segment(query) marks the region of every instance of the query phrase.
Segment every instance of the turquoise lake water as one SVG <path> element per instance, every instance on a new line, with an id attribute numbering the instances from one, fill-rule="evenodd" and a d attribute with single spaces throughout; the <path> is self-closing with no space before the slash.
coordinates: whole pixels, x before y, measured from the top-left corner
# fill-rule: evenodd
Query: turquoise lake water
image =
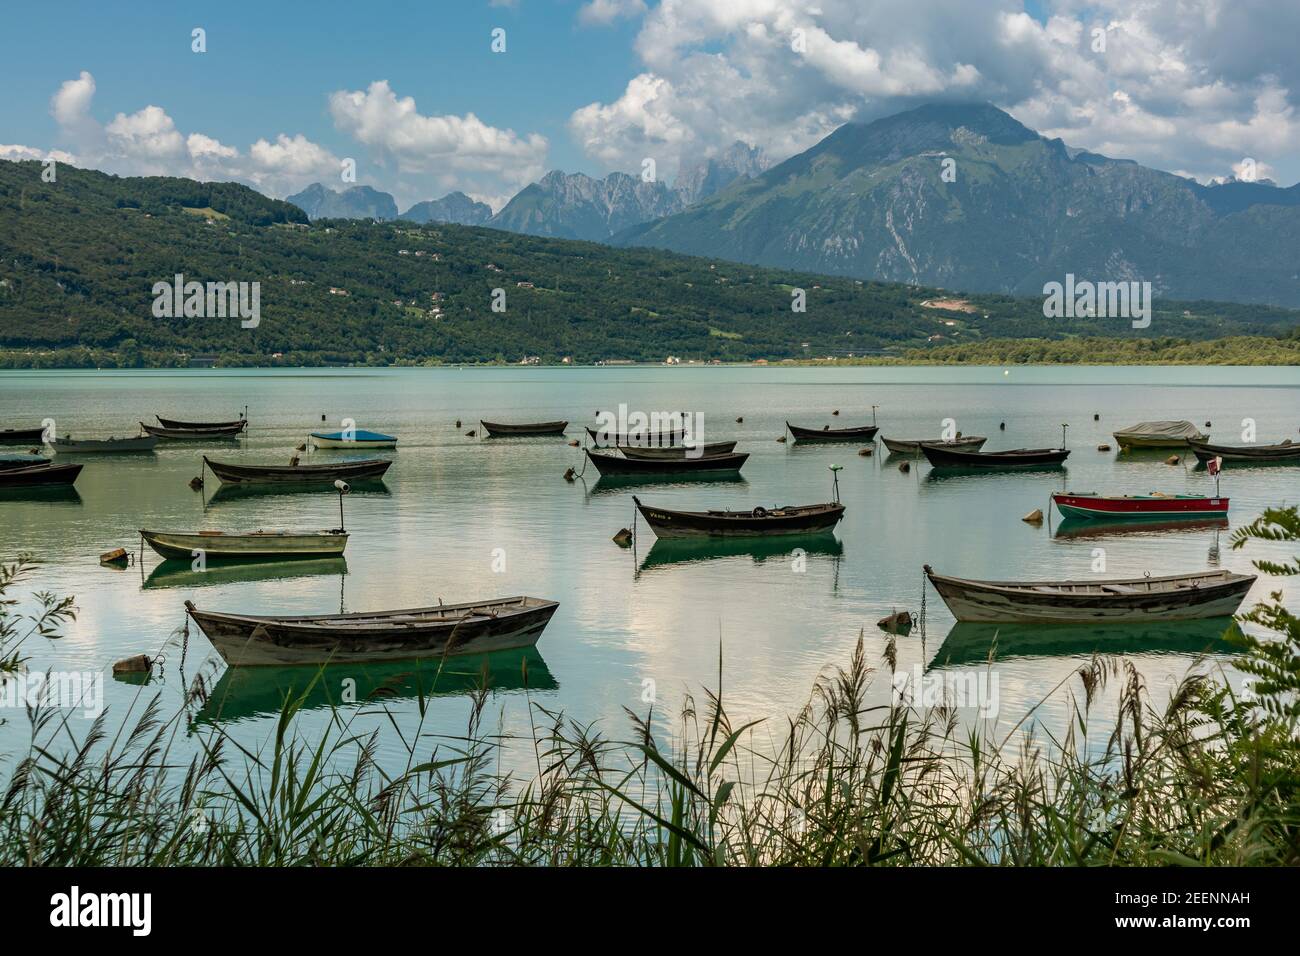
<path id="1" fill-rule="evenodd" d="M 410 607 L 520 594 L 556 599 L 561 606 L 529 660 L 526 690 L 518 654 L 492 660 L 491 720 L 509 735 L 528 732 L 528 700 L 619 737 L 629 736 L 624 707 L 644 714 L 653 694 L 660 727 L 669 728 L 685 694 L 717 685 L 721 642 L 723 694 L 732 718 L 781 717 L 803 706 L 818 676 L 847 661 L 861 631 L 876 665 L 888 638 L 874 623 L 895 609 L 921 609 L 923 563 L 955 575 L 1001 579 L 1088 578 L 1103 557 L 1106 577 L 1222 568 L 1249 570 L 1252 558 L 1290 556 L 1286 547 L 1229 548 L 1231 529 L 1300 494 L 1300 468 L 1227 468 L 1221 492 L 1232 499 L 1229 528 L 1081 529 L 1020 521 L 1055 491 L 1209 493 L 1215 482 L 1204 470 L 1164 464 L 1167 453 L 1124 455 L 1096 450 L 1114 429 L 1145 419 L 1211 420 L 1214 440 L 1238 444 L 1245 419 L 1253 420 L 1261 443 L 1300 438 L 1300 369 L 1203 368 L 602 368 L 0 373 L 0 421 L 13 428 L 54 419 L 59 433 L 88 438 L 134 433 L 141 418 L 225 419 L 250 406 L 248 437 L 210 449 L 183 443 L 144 456 L 88 457 L 74 495 L 0 497 L 0 559 L 30 551 L 43 562 L 34 587 L 75 596 L 81 613 L 60 642 L 34 638 L 24 645 L 31 669 L 107 671 L 120 657 L 163 650 L 168 663 L 147 687 L 105 678 L 105 704 L 118 715 L 157 691 L 172 710 L 197 672 L 216 682 L 222 707 L 210 704 L 197 722 L 218 721 L 251 747 L 272 732 L 282 674 L 231 674 L 193 628 L 184 651 L 172 633 L 184 624 L 183 604 L 248 613 L 309 613 Z M 337 523 L 337 497 L 328 493 L 234 495 L 189 489 L 204 450 L 215 459 L 283 464 L 311 430 L 338 430 L 344 420 L 401 437 L 382 489 L 353 493 L 345 503 L 350 541 L 345 561 L 169 573 L 151 550 L 126 571 L 99 567 L 97 555 L 118 546 L 139 552 L 138 530 L 329 528 Z M 480 420 L 570 420 L 569 438 L 621 403 L 633 410 L 700 412 L 708 440 L 736 439 L 751 456 L 739 481 L 609 486 L 588 469 L 582 481 L 567 483 L 562 472 L 583 467 L 582 452 L 557 438 L 486 441 L 464 435 Z M 997 664 L 997 707 L 986 716 L 1007 728 L 1098 649 L 1133 662 L 1157 698 L 1216 636 L 1195 625 L 1133 631 L 1011 636 Z M 831 464 L 837 464 L 846 517 L 831 541 L 677 549 L 655 544 L 644 524 L 636 549 L 623 550 L 609 539 L 633 519 L 632 497 L 674 508 L 753 507 L 829 500 Z M 867 458 L 857 446 L 778 444 L 785 420 L 816 427 L 869 423 L 874 405 L 883 436 L 934 437 L 950 417 L 965 434 L 988 435 L 987 449 L 1059 445 L 1064 422 L 1073 454 L 1060 472 L 943 477 L 918 460 L 905 474 L 880 446 Z M 986 667 L 988 634 L 959 627 L 931 590 L 925 632 L 898 638 L 898 667 L 961 674 Z M 405 750 L 375 701 L 413 728 L 419 711 L 408 669 L 355 668 L 344 675 L 380 695 L 353 705 L 360 726 L 380 728 L 380 759 L 404 759 Z M 433 735 L 462 733 L 480 660 L 443 677 L 422 728 Z M 8 758 L 27 743 L 26 718 L 12 708 L 0 715 L 0 753 Z M 1248 601 L 1281 587 L 1290 608 L 1300 608 L 1294 584 L 1261 577 Z M 1207 661 L 1239 682 L 1229 653 L 1218 647 Z M 1067 712 L 1058 694 L 1038 714 L 1049 725 Z M 327 708 L 306 712 L 304 728 L 327 720 Z M 877 703 L 891 694 L 883 676 L 871 690 Z M 347 452 L 317 451 L 304 460 L 337 460 Z"/>

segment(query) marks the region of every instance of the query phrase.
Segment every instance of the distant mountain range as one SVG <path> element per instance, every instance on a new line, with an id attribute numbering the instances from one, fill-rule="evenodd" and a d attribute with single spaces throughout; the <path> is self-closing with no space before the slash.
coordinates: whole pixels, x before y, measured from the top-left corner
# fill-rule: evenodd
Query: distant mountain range
<path id="1" fill-rule="evenodd" d="M 599 180 L 581 173 L 567 174 L 557 169 L 519 192 L 486 226 L 526 234 L 607 242 L 614 234 L 647 221 L 677 213 L 740 180 L 747 179 L 763 171 L 770 164 L 761 150 L 738 141 L 721 155 L 684 166 L 671 187 L 659 180 L 645 181 L 642 177 L 616 171 Z"/>
<path id="2" fill-rule="evenodd" d="M 286 201 L 300 207 L 310 219 L 335 218 L 353 219 L 372 218 L 382 220 L 389 220 L 398 218 L 398 209 L 392 195 L 374 189 L 368 186 L 355 186 L 339 191 L 331 190 L 317 181 L 298 193 L 287 197 Z"/>
<path id="3" fill-rule="evenodd" d="M 336 191 L 317 183 L 286 199 L 304 210 L 310 218 L 394 219 L 487 226 L 524 234 L 605 241 L 618 232 L 647 221 L 676 213 L 742 179 L 754 176 L 770 165 L 761 150 L 738 141 L 720 155 L 684 165 L 672 186 L 617 171 L 600 180 L 581 173 L 550 172 L 539 181 L 524 188 L 494 217 L 490 207 L 457 191 L 437 200 L 417 203 L 399 216 L 393 196 L 364 185 Z"/>
<path id="4" fill-rule="evenodd" d="M 615 245 L 655 247 L 761 265 L 962 290 L 1034 295 L 1070 274 L 1095 281 L 1150 281 L 1157 296 L 1300 306 L 1300 184 L 1285 190 L 1264 182 L 1232 182 L 1207 187 L 1185 178 L 1066 146 L 1060 139 L 1046 139 L 990 104 L 932 104 L 868 124 L 846 124 L 810 149 L 666 218 L 630 227 L 614 237 Z"/>
<path id="5" fill-rule="evenodd" d="M 464 225 L 482 225 L 492 218 L 492 208 L 485 203 L 475 201 L 462 192 L 456 191 L 440 199 L 421 202 L 414 205 L 398 218 L 423 223 L 448 223 Z"/>

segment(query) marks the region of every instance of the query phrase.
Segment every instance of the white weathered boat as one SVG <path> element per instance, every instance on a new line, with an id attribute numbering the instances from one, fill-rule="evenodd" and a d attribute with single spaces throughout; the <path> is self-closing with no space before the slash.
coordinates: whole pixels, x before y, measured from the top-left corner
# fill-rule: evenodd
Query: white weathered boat
<path id="1" fill-rule="evenodd" d="M 205 611 L 186 600 L 186 610 L 228 664 L 235 666 L 346 663 L 416 659 L 430 660 L 449 655 L 486 653 L 535 645 L 558 606 L 558 602 L 532 597 L 519 596 L 495 600 L 403 610 L 303 616 L 254 616 Z"/>
<path id="2" fill-rule="evenodd" d="M 1257 577 L 1221 570 L 1169 576 L 1114 579 L 1020 582 L 1002 582 L 964 579 L 937 574 L 926 564 L 925 573 L 958 621 L 1073 623 L 1109 621 L 1185 620 L 1233 615 Z"/>
<path id="3" fill-rule="evenodd" d="M 343 555 L 348 539 L 348 532 L 340 530 L 307 532 L 263 531 L 236 533 L 216 531 L 182 532 L 157 531 L 140 529 L 141 536 L 154 550 L 165 558 L 191 559 L 197 551 L 209 560 L 254 560 L 300 558 L 325 558 Z"/>

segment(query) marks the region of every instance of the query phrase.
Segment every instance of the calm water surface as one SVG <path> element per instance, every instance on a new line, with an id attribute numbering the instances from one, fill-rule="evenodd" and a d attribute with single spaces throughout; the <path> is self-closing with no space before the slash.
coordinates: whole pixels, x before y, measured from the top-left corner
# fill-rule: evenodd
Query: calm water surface
<path id="1" fill-rule="evenodd" d="M 509 735 L 528 731 L 528 700 L 626 736 L 625 707 L 644 713 L 649 690 L 666 729 L 686 693 L 717 685 L 720 642 L 725 701 L 734 717 L 778 717 L 801 707 L 818 676 L 847 661 L 861 630 L 876 664 L 887 640 L 874 621 L 897 609 L 921 609 L 923 562 L 947 573 L 990 578 L 1089 577 L 1102 556 L 1109 576 L 1225 568 L 1248 571 L 1251 557 L 1286 557 L 1287 549 L 1230 550 L 1230 528 L 1077 532 L 1052 515 L 1050 527 L 1020 521 L 1058 488 L 1123 493 L 1213 491 L 1205 471 L 1163 464 L 1166 453 L 1126 456 L 1096 450 L 1114 429 L 1144 419 L 1210 420 L 1215 440 L 1239 443 L 1242 419 L 1255 419 L 1260 442 L 1300 436 L 1300 371 L 1289 369 L 804 369 L 634 368 L 0 373 L 0 420 L 13 427 L 55 418 L 59 433 L 88 438 L 133 433 L 139 418 L 230 419 L 247 403 L 252 423 L 246 439 L 211 449 L 180 443 L 146 456 L 88 457 L 74 495 L 59 499 L 12 496 L 0 500 L 0 558 L 31 551 L 44 561 L 38 587 L 76 596 L 81 613 L 62 642 L 28 642 L 31 669 L 107 671 L 117 658 L 165 649 L 167 664 L 145 691 L 178 706 L 185 682 L 201 671 L 217 681 L 217 696 L 202 715 L 254 746 L 272 733 L 283 671 L 230 673 L 197 631 L 183 650 L 172 635 L 184 622 L 183 603 L 245 613 L 307 613 L 397 608 L 524 593 L 562 602 L 528 665 L 530 688 L 524 690 L 518 654 L 492 660 L 492 721 Z M 329 493 L 233 494 L 189 489 L 202 455 L 250 463 L 283 463 L 323 418 L 332 431 L 343 419 L 402 438 L 381 490 L 354 493 L 345 502 L 350 541 L 345 562 L 169 571 L 151 551 L 127 571 L 101 568 L 96 555 L 113 547 L 139 548 L 137 529 L 328 528 L 337 522 L 337 498 Z M 561 439 L 481 440 L 464 436 L 479 420 L 571 420 L 570 437 L 619 402 L 644 411 L 702 411 L 708 439 L 736 438 L 751 457 L 739 481 L 610 487 L 588 468 L 584 481 L 566 483 L 561 473 L 582 466 L 581 452 Z M 1183 625 L 1146 631 L 1010 636 L 997 665 L 997 724 L 1007 729 L 1099 648 L 1133 661 L 1157 697 L 1186 672 L 1215 629 Z M 635 551 L 619 549 L 609 538 L 633 519 L 632 497 L 676 508 L 749 507 L 828 500 L 831 464 L 841 464 L 840 491 L 848 512 L 833 541 L 736 548 L 664 548 L 644 529 Z M 816 427 L 870 422 L 872 404 L 885 436 L 932 437 L 950 417 L 964 433 L 990 436 L 986 449 L 1057 445 L 1066 421 L 1073 453 L 1064 472 L 934 477 L 923 460 L 905 474 L 887 454 L 859 457 L 856 446 L 778 444 L 785 420 Z M 899 667 L 960 674 L 984 669 L 988 634 L 959 628 L 931 591 L 926 632 L 898 639 Z M 1230 468 L 1222 478 L 1234 528 L 1300 492 L 1300 468 Z M 399 724 L 414 729 L 419 713 L 409 668 L 352 668 L 331 677 L 331 694 L 351 675 L 363 695 L 376 688 Z M 423 729 L 433 735 L 463 732 L 476 662 L 441 678 Z M 385 760 L 406 756 L 396 733 L 364 695 L 353 727 L 378 727 Z M 26 719 L 11 709 L 0 727 L 0 754 L 11 756 L 27 742 Z M 105 702 L 117 715 L 140 703 L 140 686 L 107 678 Z M 1067 703 L 1057 695 L 1039 713 L 1046 724 L 1061 723 Z M 1218 648 L 1207 661 L 1237 681 L 1230 654 Z M 1284 582 L 1261 577 L 1249 600 L 1261 599 Z M 325 723 L 329 711 L 320 706 L 305 714 L 304 729 Z M 887 701 L 890 685 L 879 678 L 871 695 Z M 347 452 L 317 451 L 308 460 L 339 459 Z M 1293 585 L 1285 586 L 1287 604 L 1300 609 Z M 509 758 L 525 770 L 531 757 L 521 751 Z"/>

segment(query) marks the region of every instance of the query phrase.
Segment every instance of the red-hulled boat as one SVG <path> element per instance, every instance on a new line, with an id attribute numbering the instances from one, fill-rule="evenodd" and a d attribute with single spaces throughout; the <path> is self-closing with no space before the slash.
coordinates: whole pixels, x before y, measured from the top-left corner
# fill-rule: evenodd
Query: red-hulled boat
<path id="1" fill-rule="evenodd" d="M 1157 493 L 1131 496 L 1101 495 L 1094 493 L 1067 493 L 1055 492 L 1050 496 L 1053 502 L 1064 516 L 1078 518 L 1129 519 L 1152 518 L 1195 518 L 1200 519 L 1225 516 L 1229 507 L 1229 499 L 1225 497 L 1210 497 L 1191 495 L 1166 495 Z"/>

